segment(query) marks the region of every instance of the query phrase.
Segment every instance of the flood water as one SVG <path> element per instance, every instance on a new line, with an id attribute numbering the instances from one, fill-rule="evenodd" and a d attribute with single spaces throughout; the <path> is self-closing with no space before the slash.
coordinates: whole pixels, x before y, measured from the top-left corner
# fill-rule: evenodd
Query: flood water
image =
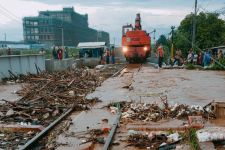
<path id="1" fill-rule="evenodd" d="M 145 102 L 148 103 L 161 102 L 161 96 L 167 96 L 169 103 L 173 104 L 178 103 L 183 103 L 191 105 L 199 105 L 203 106 L 207 104 L 213 100 L 217 101 L 221 101 L 225 102 L 225 71 L 204 71 L 179 69 L 175 70 L 159 70 L 152 67 L 148 65 L 144 65 L 141 67 L 137 65 L 132 65 L 121 72 L 121 74 L 116 77 L 110 78 L 103 82 L 101 86 L 97 88 L 94 92 L 88 95 L 87 98 L 91 98 L 96 97 L 103 101 L 97 105 L 89 111 L 80 113 L 79 115 L 72 115 L 73 125 L 71 125 L 68 131 L 70 133 L 78 133 L 87 130 L 87 127 L 100 129 L 104 126 L 112 125 L 113 121 L 115 120 L 116 116 L 111 114 L 107 109 L 100 109 L 112 102 L 127 101 Z M 65 134 L 61 134 L 58 139 L 57 143 L 66 144 L 61 146 L 56 149 L 102 149 L 102 144 L 101 146 L 88 144 L 80 146 L 81 140 L 75 137 L 67 136 L 66 138 Z M 101 119 L 108 119 L 109 121 L 108 125 L 102 124 Z M 122 147 L 124 148 L 123 142 L 120 146 L 116 146 L 111 149 L 119 149 Z M 131 147 L 126 147 L 130 150 L 134 148 Z M 181 122 L 177 123 L 175 124 L 183 124 Z M 123 136 L 123 133 L 118 135 Z M 115 138 L 119 139 L 118 137 Z"/>
<path id="2" fill-rule="evenodd" d="M 174 103 L 183 103 L 191 105 L 199 105 L 203 106 L 207 104 L 213 100 L 217 101 L 221 101 L 225 102 L 225 71 L 202 71 L 196 70 L 174 69 L 167 69 L 159 70 L 154 68 L 147 65 L 143 65 L 138 73 L 138 68 L 128 69 L 120 76 L 114 78 L 110 78 L 103 83 L 101 87 L 98 87 L 94 93 L 87 96 L 90 97 L 97 97 L 104 102 L 119 101 L 131 101 L 131 100 L 139 102 L 156 102 L 161 100 L 159 96 L 167 96 L 169 102 L 173 104 Z M 125 86 L 131 84 L 130 88 L 124 88 Z"/>

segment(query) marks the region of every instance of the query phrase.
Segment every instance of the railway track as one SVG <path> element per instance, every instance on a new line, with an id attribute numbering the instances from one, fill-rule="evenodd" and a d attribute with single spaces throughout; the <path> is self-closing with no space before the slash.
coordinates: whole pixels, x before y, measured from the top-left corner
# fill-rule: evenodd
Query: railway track
<path id="1" fill-rule="evenodd" d="M 125 80 L 127 79 L 131 81 L 131 83 L 130 85 L 131 87 L 134 79 L 137 84 L 136 80 L 136 76 L 138 73 L 138 77 L 140 74 L 142 78 L 142 72 L 147 74 L 148 77 L 148 72 L 145 72 L 146 67 L 142 68 L 145 65 L 141 64 L 126 64 L 124 67 L 119 70 L 114 74 L 110 77 L 117 77 L 121 79 L 121 80 Z M 109 134 L 105 142 L 105 144 L 103 148 L 105 150 L 109 149 L 110 146 L 113 140 L 118 138 L 118 133 L 120 132 L 120 128 L 117 129 L 118 124 L 121 120 L 120 119 L 120 113 L 118 113 L 116 117 L 112 119 L 111 119 L 113 122 L 114 123 L 110 124 L 111 129 Z M 46 127 L 46 132 L 43 136 L 38 139 L 36 139 L 37 141 L 44 137 L 50 130 L 54 129 L 54 124 L 53 127 L 48 129 Z M 134 89 L 134 91 L 129 91 L 132 92 L 139 90 L 134 87 L 141 86 L 139 85 L 141 84 L 135 85 L 133 83 Z M 111 97 L 110 92 L 116 88 L 111 88 L 108 92 Z M 115 80 L 113 78 L 112 80 L 112 84 L 116 79 L 116 81 L 120 81 L 120 80 L 116 78 Z M 124 100 L 123 98 L 119 99 L 120 98 L 119 96 L 118 100 Z M 29 143 L 30 144 L 32 144 L 32 142 L 36 142 L 34 140 Z M 57 123 L 56 124 L 60 123 L 63 119 Z M 75 130 L 77 132 L 72 131 L 75 133 L 79 133 Z M 125 90 L 123 91 L 127 91 L 129 90 Z M 152 70 L 155 71 L 156 69 Z M 100 107 L 96 108 L 99 109 Z M 69 114 L 65 115 L 68 116 Z M 155 74 L 156 76 L 158 75 L 156 74 Z M 106 92 L 103 90 L 102 90 L 102 91 Z M 102 119 L 101 116 L 100 119 Z M 84 125 L 85 127 L 87 126 L 85 125 Z M 86 129 L 83 130 L 86 131 Z M 109 85 L 111 86 L 110 83 Z M 108 86 L 103 86 L 106 87 Z M 171 73 L 170 71 L 169 73 Z M 121 85 L 123 85 L 122 83 Z M 86 119 L 88 119 L 87 117 Z M 27 149 L 29 149 L 28 147 Z M 108 119 L 110 120 L 109 118 Z"/>
<path id="2" fill-rule="evenodd" d="M 32 149 L 32 148 L 37 146 L 39 141 L 48 135 L 49 132 L 51 131 L 67 117 L 74 111 L 74 107 L 70 107 L 72 108 L 68 108 L 66 112 L 65 112 L 54 121 L 45 128 L 39 133 L 31 139 L 25 144 L 21 147 L 20 146 L 19 150 L 27 150 Z M 143 65 L 135 64 L 127 64 L 119 70 L 110 77 L 115 77 L 120 75 L 121 73 L 122 72 L 128 68 L 130 69 L 131 68 L 138 68 L 139 71 L 141 69 L 139 68 Z M 107 143 L 109 144 L 108 146 L 110 145 L 111 140 Z M 116 129 L 116 125 L 114 130 L 115 131 Z M 111 137 L 112 139 L 113 135 L 111 135 Z M 119 120 L 118 118 L 117 120 Z M 113 132 L 112 134 L 114 134 Z"/>

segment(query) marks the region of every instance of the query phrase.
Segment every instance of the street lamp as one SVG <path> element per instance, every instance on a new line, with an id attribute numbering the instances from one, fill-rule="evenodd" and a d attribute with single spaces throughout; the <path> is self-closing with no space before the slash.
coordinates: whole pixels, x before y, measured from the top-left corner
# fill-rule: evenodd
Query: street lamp
<path id="1" fill-rule="evenodd" d="M 171 38 L 172 42 L 171 49 L 171 60 L 174 56 L 173 57 L 174 51 L 174 32 L 175 26 L 171 26 L 171 28 L 172 32 L 171 30 L 172 37 Z"/>
<path id="2" fill-rule="evenodd" d="M 64 29 L 62 25 L 57 28 L 61 29 L 61 39 L 62 49 L 64 49 Z"/>
<path id="3" fill-rule="evenodd" d="M 97 41 L 98 43 L 98 38 L 99 30 L 97 30 Z"/>
<path id="4" fill-rule="evenodd" d="M 107 24 L 99 24 L 97 25 L 92 26 L 92 28 L 100 27 L 102 29 L 100 30 L 96 29 L 97 33 L 97 38 L 96 36 L 97 39 L 97 43 L 99 40 L 99 32 L 100 34 L 102 30 L 103 32 L 102 27 L 99 26 L 105 25 L 103 26 L 107 26 Z"/>

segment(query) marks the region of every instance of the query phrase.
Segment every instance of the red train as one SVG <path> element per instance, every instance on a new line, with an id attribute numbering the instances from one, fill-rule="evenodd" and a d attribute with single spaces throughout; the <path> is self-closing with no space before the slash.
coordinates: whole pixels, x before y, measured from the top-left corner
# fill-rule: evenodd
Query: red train
<path id="1" fill-rule="evenodd" d="M 138 14 L 136 15 L 135 24 L 135 28 L 130 24 L 131 25 L 126 25 L 122 27 L 122 49 L 125 57 L 128 62 L 141 62 L 146 61 L 147 57 L 150 55 L 151 51 L 151 39 L 148 33 L 144 30 L 143 29 L 142 31 L 140 14 Z"/>

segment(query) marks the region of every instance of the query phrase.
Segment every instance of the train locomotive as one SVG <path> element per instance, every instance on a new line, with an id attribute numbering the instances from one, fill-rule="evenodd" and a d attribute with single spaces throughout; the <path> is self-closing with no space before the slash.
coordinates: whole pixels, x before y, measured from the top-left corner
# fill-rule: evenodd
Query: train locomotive
<path id="1" fill-rule="evenodd" d="M 135 25 L 134 29 L 132 25 L 133 24 L 123 26 L 122 29 L 122 50 L 125 57 L 127 61 L 131 63 L 144 62 L 150 56 L 151 52 L 151 38 L 148 33 L 144 30 L 142 30 L 141 22 L 141 18 L 139 12 L 137 15 L 136 13 Z"/>

